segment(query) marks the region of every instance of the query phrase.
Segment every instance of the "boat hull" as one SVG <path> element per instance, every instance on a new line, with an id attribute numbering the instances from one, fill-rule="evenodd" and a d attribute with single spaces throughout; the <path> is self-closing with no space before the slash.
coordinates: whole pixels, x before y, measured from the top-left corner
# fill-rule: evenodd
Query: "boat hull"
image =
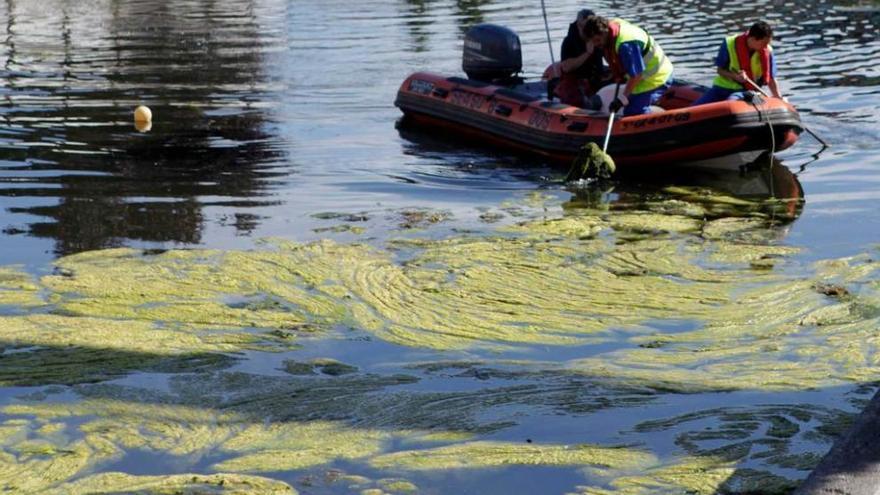
<path id="1" fill-rule="evenodd" d="M 460 78 L 421 72 L 409 76 L 400 87 L 395 103 L 405 115 L 407 121 L 418 126 L 461 135 L 513 151 L 536 154 L 554 162 L 569 164 L 582 146 L 590 142 L 603 144 L 609 120 L 607 116 L 548 100 L 538 95 L 547 90 L 542 83 L 531 83 L 509 88 Z M 619 166 L 654 166 L 703 161 L 731 155 L 783 150 L 793 145 L 803 129 L 797 111 L 785 101 L 773 98 L 758 98 L 753 101 L 727 101 L 697 106 L 688 106 L 700 93 L 697 86 L 676 85 L 659 101 L 665 111 L 614 120 L 608 152 Z"/>

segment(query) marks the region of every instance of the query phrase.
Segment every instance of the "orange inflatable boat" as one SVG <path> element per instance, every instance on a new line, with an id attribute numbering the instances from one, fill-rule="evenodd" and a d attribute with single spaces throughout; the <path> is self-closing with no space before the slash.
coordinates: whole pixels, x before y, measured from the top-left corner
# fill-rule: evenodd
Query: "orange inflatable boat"
<path id="1" fill-rule="evenodd" d="M 538 154 L 552 161 L 570 163 L 583 145 L 592 141 L 602 147 L 609 122 L 607 114 L 563 104 L 547 98 L 547 81 L 526 82 L 516 76 L 521 70 L 521 53 L 518 35 L 501 26 L 482 24 L 470 29 L 464 42 L 463 68 L 469 77 L 452 77 L 424 72 L 415 73 L 405 79 L 399 89 L 395 103 L 404 113 L 404 123 L 412 123 L 439 132 L 450 132 L 475 138 L 510 150 Z M 723 167 L 752 160 L 762 152 L 782 150 L 794 145 L 803 129 L 798 113 L 794 107 L 781 99 L 749 94 L 747 99 L 690 106 L 707 88 L 687 83 L 677 83 L 672 86 L 658 103 L 653 113 L 614 119 L 608 151 L 618 166 L 656 166 L 704 161 L 721 163 Z M 737 154 L 740 160 L 711 160 Z"/>
<path id="2" fill-rule="evenodd" d="M 553 161 L 570 163 L 584 143 L 594 142 L 602 147 L 609 120 L 608 115 L 546 100 L 546 82 L 524 83 L 511 86 L 501 86 L 476 80 L 420 72 L 410 75 L 400 87 L 395 103 L 404 113 L 407 122 L 431 129 L 465 135 L 515 151 L 535 153 Z M 677 83 L 669 89 L 658 105 L 663 111 L 642 115 L 625 117 L 614 120 L 608 150 L 618 166 L 653 165 L 699 161 L 739 154 L 756 156 L 765 151 L 786 149 L 795 143 L 803 129 L 797 111 L 784 100 L 755 96 L 752 101 L 726 101 L 692 107 L 688 106 L 700 96 L 702 87 Z"/>

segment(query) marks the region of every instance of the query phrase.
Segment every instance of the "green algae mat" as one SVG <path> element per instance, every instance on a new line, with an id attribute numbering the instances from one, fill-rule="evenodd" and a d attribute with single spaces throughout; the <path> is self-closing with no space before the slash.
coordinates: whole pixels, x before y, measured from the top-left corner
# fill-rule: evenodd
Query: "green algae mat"
<path id="1" fill-rule="evenodd" d="M 880 374 L 876 331 L 880 322 L 880 251 L 808 263 L 799 249 L 780 243 L 775 207 L 683 189 L 669 192 L 669 197 L 620 212 L 535 197 L 534 213 L 500 225 L 491 233 L 437 237 L 417 232 L 376 243 L 265 241 L 259 249 L 244 251 L 111 249 L 64 257 L 39 278 L 14 267 L 0 267 L 0 381 L 4 388 L 0 420 L 0 490 L 18 493 L 455 493 L 474 486 L 504 486 L 535 473 L 554 473 L 545 493 L 598 494 L 698 493 L 787 493 L 802 480 L 869 397 Z"/>

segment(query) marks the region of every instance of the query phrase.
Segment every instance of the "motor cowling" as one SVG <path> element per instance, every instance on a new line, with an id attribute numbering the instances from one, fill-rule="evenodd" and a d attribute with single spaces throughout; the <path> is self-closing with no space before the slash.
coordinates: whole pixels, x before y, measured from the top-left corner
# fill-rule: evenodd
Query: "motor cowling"
<path id="1" fill-rule="evenodd" d="M 512 79 L 522 68 L 522 56 L 520 39 L 516 33 L 508 28 L 492 24 L 484 23 L 471 27 L 466 34 L 464 41 L 462 68 L 469 78 L 489 82 Z"/>

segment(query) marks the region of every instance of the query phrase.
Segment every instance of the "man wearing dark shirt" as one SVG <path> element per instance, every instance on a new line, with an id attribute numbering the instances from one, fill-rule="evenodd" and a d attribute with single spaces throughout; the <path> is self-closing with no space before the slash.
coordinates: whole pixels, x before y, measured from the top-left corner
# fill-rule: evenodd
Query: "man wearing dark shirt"
<path id="1" fill-rule="evenodd" d="M 556 88 L 555 93 L 563 103 L 581 107 L 585 107 L 585 98 L 599 89 L 603 73 L 602 56 L 601 50 L 593 50 L 580 34 L 587 17 L 594 15 L 593 10 L 583 9 L 577 13 L 576 21 L 570 24 L 568 32 L 562 44 L 560 61 L 557 75 L 560 79 Z"/>

